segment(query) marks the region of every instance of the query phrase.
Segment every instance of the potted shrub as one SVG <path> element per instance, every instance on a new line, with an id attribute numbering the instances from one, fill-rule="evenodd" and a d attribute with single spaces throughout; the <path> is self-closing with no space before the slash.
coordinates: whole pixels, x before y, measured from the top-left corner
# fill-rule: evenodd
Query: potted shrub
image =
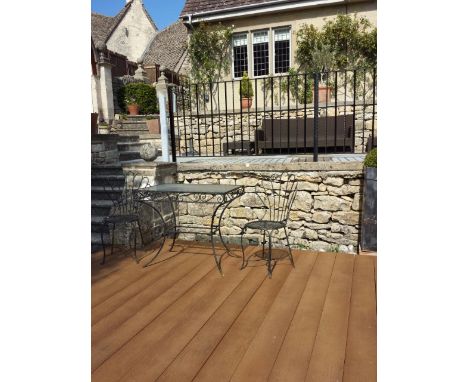
<path id="1" fill-rule="evenodd" d="M 126 84 L 119 92 L 119 105 L 122 109 L 127 108 L 130 115 L 146 114 L 156 114 L 158 110 L 155 88 L 147 83 L 139 82 Z"/>
<path id="2" fill-rule="evenodd" d="M 125 100 L 125 101 L 129 115 L 138 115 L 139 113 L 139 106 L 137 103 L 136 98 L 132 97 L 127 97 Z"/>
<path id="3" fill-rule="evenodd" d="M 253 87 L 246 72 L 244 72 L 241 82 L 241 87 L 240 89 L 242 101 L 241 103 L 242 105 L 242 109 L 246 109 L 251 107 L 252 103 L 253 91 Z"/>
<path id="4" fill-rule="evenodd" d="M 377 148 L 373 148 L 366 156 L 364 163 L 364 179 L 363 202 L 362 209 L 361 240 L 361 249 L 375 251 L 377 250 Z"/>

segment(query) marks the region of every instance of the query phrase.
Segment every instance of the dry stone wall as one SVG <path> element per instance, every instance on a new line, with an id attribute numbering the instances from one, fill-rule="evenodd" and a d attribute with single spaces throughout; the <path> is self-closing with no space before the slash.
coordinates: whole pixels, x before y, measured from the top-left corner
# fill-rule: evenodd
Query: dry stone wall
<path id="1" fill-rule="evenodd" d="M 263 211 L 256 195 L 256 188 L 266 177 L 284 170 L 295 174 L 298 181 L 298 194 L 292 207 L 288 227 L 290 244 L 296 248 L 324 251 L 356 252 L 360 227 L 361 193 L 363 181 L 363 165 L 359 162 L 338 163 L 324 162 L 297 163 L 278 165 L 227 165 L 219 166 L 214 162 L 210 164 L 178 164 L 178 182 L 197 184 L 222 184 L 243 185 L 246 193 L 234 201 L 223 217 L 222 232 L 228 242 L 239 243 L 241 229 L 249 221 L 261 218 Z M 206 206 L 195 204 L 180 206 L 180 219 L 181 223 L 202 224 L 208 227 L 210 213 Z M 262 238 L 259 232 L 248 231 L 245 238 L 253 244 L 261 242 Z M 180 237 L 186 240 L 209 240 L 206 235 L 185 234 Z M 274 242 L 275 246 L 284 246 L 286 242 L 285 234 L 280 232 Z"/>

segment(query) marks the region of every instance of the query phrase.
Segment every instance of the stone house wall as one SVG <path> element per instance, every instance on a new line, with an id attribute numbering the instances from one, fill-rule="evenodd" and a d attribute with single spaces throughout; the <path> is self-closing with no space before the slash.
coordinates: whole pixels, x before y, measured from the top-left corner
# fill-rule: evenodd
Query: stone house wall
<path id="1" fill-rule="evenodd" d="M 178 164 L 178 182 L 198 184 L 233 184 L 245 186 L 245 194 L 233 202 L 223 217 L 222 232 L 228 242 L 239 243 L 241 229 L 247 222 L 261 217 L 262 211 L 255 195 L 256 186 L 260 185 L 265 176 L 286 171 L 294 173 L 298 181 L 298 193 L 292 208 L 288 225 L 290 242 L 293 247 L 307 249 L 325 251 L 356 252 L 359 238 L 362 185 L 363 185 L 363 165 L 359 162 L 338 163 L 332 162 L 306 162 L 289 164 L 265 165 L 251 164 L 248 168 L 244 165 L 188 164 Z M 209 226 L 209 214 L 206 207 L 198 204 L 187 204 L 179 206 L 180 222 Z M 209 240 L 207 235 L 184 234 L 179 237 L 186 240 Z M 261 237 L 259 232 L 247 232 L 246 238 L 252 243 L 260 243 Z M 279 233 L 273 245 L 282 246 L 286 244 L 285 234 Z"/>

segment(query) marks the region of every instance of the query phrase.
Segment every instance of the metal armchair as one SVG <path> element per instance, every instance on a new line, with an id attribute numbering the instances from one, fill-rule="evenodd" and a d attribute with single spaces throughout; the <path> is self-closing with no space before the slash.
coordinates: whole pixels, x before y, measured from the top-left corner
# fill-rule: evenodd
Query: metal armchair
<path id="1" fill-rule="evenodd" d="M 149 186 L 149 178 L 140 176 L 135 173 L 130 172 L 125 174 L 125 185 L 119 187 L 109 182 L 104 186 L 104 190 L 113 204 L 110 214 L 103 219 L 101 233 L 101 241 L 103 249 L 103 258 L 101 264 L 105 264 L 106 254 L 106 250 L 104 240 L 104 233 L 109 231 L 112 226 L 111 235 L 111 255 L 113 255 L 115 230 L 116 226 L 121 225 L 131 225 L 131 231 L 130 237 L 133 237 L 133 257 L 138 264 L 136 251 L 137 235 L 137 229 L 143 244 L 143 237 L 140 224 L 139 211 L 141 207 L 141 203 L 139 202 L 141 190 Z"/>
<path id="2" fill-rule="evenodd" d="M 288 238 L 287 223 L 292 205 L 293 205 L 297 192 L 297 182 L 293 174 L 281 173 L 280 175 L 276 175 L 262 181 L 262 186 L 256 186 L 256 194 L 263 206 L 264 214 L 260 219 L 249 222 L 241 229 L 242 261 L 241 270 L 246 267 L 251 256 L 247 260 L 245 257 L 244 236 L 247 230 L 261 231 L 263 235 L 262 248 L 262 258 L 266 260 L 269 278 L 271 278 L 273 269 L 276 264 L 276 259 L 272 267 L 272 236 L 283 230 L 285 234 L 290 262 L 294 267 L 294 262 Z M 266 236 L 268 236 L 268 245 L 267 252 L 265 252 L 266 248 Z"/>

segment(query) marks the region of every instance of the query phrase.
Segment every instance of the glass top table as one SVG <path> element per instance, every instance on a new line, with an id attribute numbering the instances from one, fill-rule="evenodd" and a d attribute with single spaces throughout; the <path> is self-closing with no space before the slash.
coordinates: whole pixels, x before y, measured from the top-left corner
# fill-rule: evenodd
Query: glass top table
<path id="1" fill-rule="evenodd" d="M 217 268 L 222 275 L 221 260 L 222 254 L 218 256 L 214 242 L 214 237 L 219 236 L 221 242 L 228 255 L 232 255 L 223 238 L 221 232 L 221 226 L 223 215 L 231 203 L 240 196 L 244 194 L 244 186 L 212 184 L 202 184 L 177 183 L 173 184 L 161 184 L 148 187 L 140 190 L 139 197 L 141 202 L 146 203 L 153 201 L 161 202 L 163 199 L 170 204 L 173 224 L 168 225 L 163 217 L 163 213 L 155 207 L 152 207 L 160 218 L 164 227 L 162 234 L 163 238 L 163 243 L 153 256 L 150 261 L 145 264 L 145 267 L 151 265 L 161 251 L 165 240 L 169 237 L 172 237 L 172 242 L 169 251 L 172 251 L 177 237 L 179 233 L 208 233 L 210 238 L 213 254 Z M 210 226 L 191 224 L 181 224 L 179 217 L 179 203 L 211 204 L 213 208 L 210 221 Z"/>

